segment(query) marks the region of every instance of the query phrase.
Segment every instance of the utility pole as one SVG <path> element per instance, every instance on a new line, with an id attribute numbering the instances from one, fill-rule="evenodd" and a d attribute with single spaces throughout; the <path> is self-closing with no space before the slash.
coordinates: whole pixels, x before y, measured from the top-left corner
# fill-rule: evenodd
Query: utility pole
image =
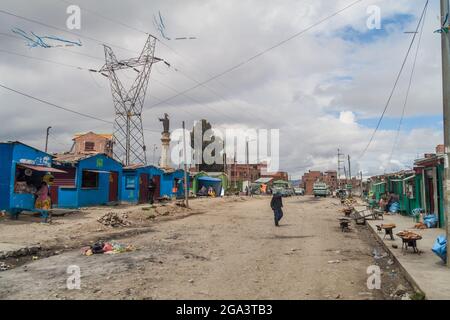
<path id="1" fill-rule="evenodd" d="M 349 155 L 348 156 L 348 169 L 350 182 L 352 180 L 351 169 L 351 159 Z"/>
<path id="2" fill-rule="evenodd" d="M 186 208 L 189 208 L 188 197 L 188 192 L 187 173 L 187 166 L 186 147 L 185 127 L 185 123 L 183 120 L 182 124 L 183 132 L 183 148 L 184 168 L 184 186 L 185 200 L 185 204 Z"/>
<path id="3" fill-rule="evenodd" d="M 353 188 L 352 180 L 351 169 L 351 159 L 349 154 L 348 157 L 348 168 L 350 183 L 350 184 Z M 350 192 L 351 195 L 352 191 L 352 189 Z"/>
<path id="4" fill-rule="evenodd" d="M 249 162 L 249 143 L 248 138 L 247 136 L 246 143 L 246 155 L 247 171 L 247 176 L 248 184 L 248 188 L 250 188 L 250 183 L 251 183 Z"/>
<path id="5" fill-rule="evenodd" d="M 45 152 L 47 153 L 48 151 L 48 142 L 50 130 L 52 127 L 50 126 L 48 128 L 47 126 L 46 135 Z"/>
<path id="6" fill-rule="evenodd" d="M 338 186 L 340 190 L 341 188 L 341 171 L 342 169 L 341 164 L 345 161 L 341 160 L 341 156 L 343 156 L 343 153 L 342 155 L 339 148 L 338 151 Z"/>
<path id="7" fill-rule="evenodd" d="M 450 239 L 450 228 L 449 223 L 450 219 L 450 184 L 449 186 L 450 176 L 449 158 L 450 148 L 450 70 L 450 43 L 449 34 L 443 30 L 441 33 L 442 66 L 443 90 L 443 103 L 444 125 L 445 164 L 444 187 L 444 202 L 445 222 L 447 241 L 447 267 L 450 267 L 450 245 L 448 240 Z M 442 28 L 448 27 L 449 5 L 449 0 L 440 0 L 441 18 L 441 24 Z"/>
<path id="8" fill-rule="evenodd" d="M 155 161 L 156 153 L 157 146 L 158 145 L 154 144 L 153 149 L 153 156 L 152 161 L 153 165 L 157 166 L 157 163 L 155 163 L 156 159 Z"/>

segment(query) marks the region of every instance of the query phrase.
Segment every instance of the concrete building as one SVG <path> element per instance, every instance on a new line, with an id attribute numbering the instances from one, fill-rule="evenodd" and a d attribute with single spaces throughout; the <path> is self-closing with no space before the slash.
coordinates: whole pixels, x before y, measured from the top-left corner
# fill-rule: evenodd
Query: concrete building
<path id="1" fill-rule="evenodd" d="M 92 132 L 87 132 L 89 133 L 76 134 L 73 139 L 74 142 L 70 152 L 71 154 L 84 155 L 89 155 L 101 153 L 106 155 L 109 157 L 113 157 L 113 134 L 99 134 Z"/>

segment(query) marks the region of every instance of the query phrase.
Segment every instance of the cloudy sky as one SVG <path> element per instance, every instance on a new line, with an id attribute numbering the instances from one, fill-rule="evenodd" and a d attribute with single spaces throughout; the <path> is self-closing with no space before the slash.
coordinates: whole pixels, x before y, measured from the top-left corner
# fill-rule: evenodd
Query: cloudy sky
<path id="1" fill-rule="evenodd" d="M 425 0 L 365 0 L 303 34 L 223 75 L 165 103 L 158 102 L 183 92 L 273 46 L 354 2 L 354 0 L 226 0 L 149 1 L 145 0 L 115 1 L 61 0 L 1 0 L 0 9 L 0 84 L 56 104 L 109 121 L 115 119 L 108 79 L 99 74 L 87 72 L 85 68 L 100 69 L 104 62 L 103 42 L 110 44 L 119 59 L 136 57 L 146 40 L 145 32 L 153 33 L 163 41 L 157 43 L 156 55 L 171 63 L 171 69 L 160 63 L 153 67 L 143 115 L 149 162 L 153 162 L 153 145 L 159 146 L 161 124 L 157 119 L 166 112 L 170 115 L 172 128 L 179 127 L 184 119 L 191 128 L 195 120 L 206 118 L 216 127 L 281 129 L 281 167 L 296 178 L 309 169 L 336 169 L 337 149 L 351 155 L 353 172 L 361 170 L 366 176 L 410 167 L 414 159 L 426 152 L 433 152 L 436 145 L 442 142 L 442 100 L 440 36 L 434 32 L 439 26 L 439 2 L 431 0 L 427 13 L 410 94 L 398 142 L 394 146 L 416 50 L 416 42 L 382 124 L 367 152 L 361 157 L 385 105 L 411 40 L 413 31 L 423 10 Z M 112 132 L 110 124 L 63 111 L 0 88 L 0 140 L 19 140 L 40 148 L 44 147 L 46 126 L 53 126 L 48 151 L 58 152 L 70 149 L 72 134 L 85 131 Z M 13 27 L 42 36 L 55 36 L 74 41 L 82 40 L 82 47 L 56 48 L 29 48 L 25 40 L 12 32 Z M 68 3 L 81 6 L 81 28 L 78 36 L 65 32 Z M 376 4 L 381 10 L 381 29 L 367 29 L 368 8 Z M 153 16 L 162 14 L 168 37 L 196 37 L 196 40 L 164 40 L 153 23 Z M 123 82 L 132 81 L 133 73 L 123 74 Z M 44 23 L 49 27 L 16 17 L 18 16 Z"/>

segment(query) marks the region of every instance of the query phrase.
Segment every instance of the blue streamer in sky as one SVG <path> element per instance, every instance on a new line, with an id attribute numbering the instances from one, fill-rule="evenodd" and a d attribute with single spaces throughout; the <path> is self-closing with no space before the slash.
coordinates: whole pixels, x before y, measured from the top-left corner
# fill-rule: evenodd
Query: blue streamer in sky
<path id="1" fill-rule="evenodd" d="M 35 47 L 50 48 L 54 47 L 73 46 L 82 46 L 80 39 L 78 42 L 74 41 L 67 40 L 59 37 L 53 36 L 40 36 L 36 35 L 32 30 L 30 35 L 22 29 L 17 28 L 13 28 L 11 31 L 27 40 L 27 45 L 31 48 Z M 48 40 L 52 41 L 61 42 L 65 44 L 55 44 L 57 45 L 47 44 Z"/>

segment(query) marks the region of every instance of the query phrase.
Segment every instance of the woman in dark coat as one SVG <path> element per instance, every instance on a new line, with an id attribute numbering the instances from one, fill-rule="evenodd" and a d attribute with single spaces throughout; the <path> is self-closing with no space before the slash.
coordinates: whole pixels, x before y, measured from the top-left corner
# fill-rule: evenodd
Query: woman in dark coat
<path id="1" fill-rule="evenodd" d="M 282 206 L 283 208 L 282 200 L 282 196 L 280 192 L 275 192 L 277 193 L 274 193 L 272 198 L 271 201 L 271 207 L 274 212 L 274 216 L 275 226 L 279 227 L 279 221 L 282 219 L 283 215 Z"/>

